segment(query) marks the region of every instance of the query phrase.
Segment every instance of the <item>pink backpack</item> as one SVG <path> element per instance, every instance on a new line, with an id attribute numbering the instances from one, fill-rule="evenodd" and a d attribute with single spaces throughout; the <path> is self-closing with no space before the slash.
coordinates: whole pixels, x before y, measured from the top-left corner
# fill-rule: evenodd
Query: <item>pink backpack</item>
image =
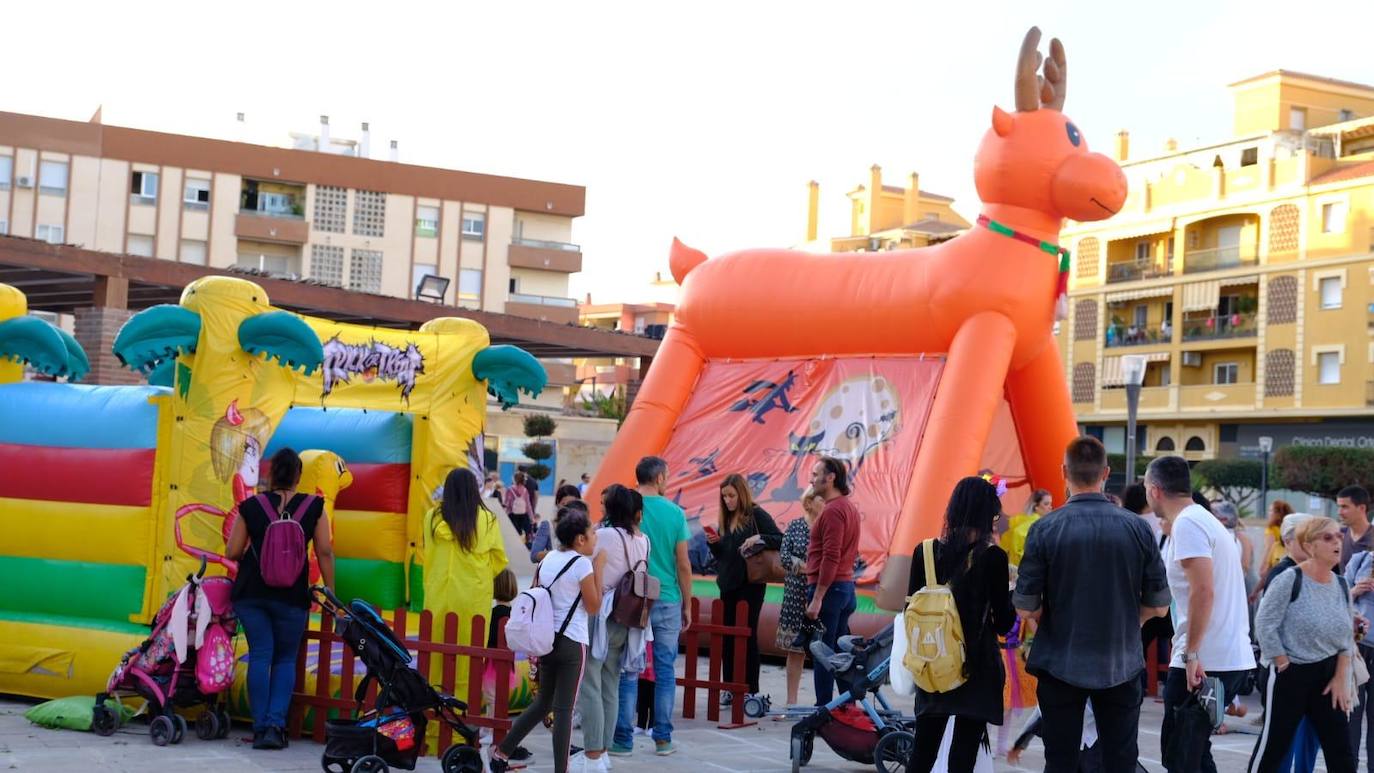
<path id="1" fill-rule="evenodd" d="M 259 570 L 265 585 L 276 588 L 290 588 L 295 584 L 305 566 L 307 553 L 306 548 L 306 536 L 300 521 L 302 514 L 308 512 L 317 496 L 307 495 L 293 512 L 284 502 L 282 511 L 277 512 L 265 494 L 259 494 L 256 498 L 270 520 L 264 534 L 261 550 L 258 555 Z"/>

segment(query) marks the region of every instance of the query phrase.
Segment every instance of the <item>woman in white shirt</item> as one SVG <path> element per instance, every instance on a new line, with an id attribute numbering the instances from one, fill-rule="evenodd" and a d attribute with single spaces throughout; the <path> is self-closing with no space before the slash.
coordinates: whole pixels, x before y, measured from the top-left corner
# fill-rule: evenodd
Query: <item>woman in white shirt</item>
<path id="1" fill-rule="evenodd" d="M 603 756 L 612 744 L 618 711 L 621 659 L 629 636 L 629 628 L 605 616 L 607 648 L 603 659 L 589 657 L 579 697 L 587 771 L 606 771 Z M 596 532 L 596 548 L 593 559 L 602 594 L 614 590 L 625 574 L 635 568 L 646 571 L 650 547 L 647 537 L 638 529 L 643 513 L 643 497 L 639 492 L 615 483 L 606 489 L 602 499 L 607 524 Z"/>
<path id="2" fill-rule="evenodd" d="M 587 615 L 599 613 L 602 595 L 591 560 L 596 546 L 596 532 L 583 512 L 568 509 L 561 513 L 555 530 L 562 548 L 548 554 L 540 563 L 533 581 L 538 585 L 542 578 L 551 598 L 554 623 L 559 626 L 552 652 L 539 658 L 538 680 L 539 686 L 534 702 L 516 719 L 504 741 L 492 749 L 490 763 L 491 773 L 503 773 L 509 769 L 509 758 L 528 733 L 552 711 L 554 715 L 553 731 L 554 773 L 567 773 L 572 729 L 572 716 L 589 641 Z"/>

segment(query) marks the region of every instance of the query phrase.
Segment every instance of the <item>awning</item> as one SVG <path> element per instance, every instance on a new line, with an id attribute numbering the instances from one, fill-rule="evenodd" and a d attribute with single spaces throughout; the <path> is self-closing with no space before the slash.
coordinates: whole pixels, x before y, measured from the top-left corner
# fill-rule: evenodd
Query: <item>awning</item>
<path id="1" fill-rule="evenodd" d="M 1228 287 L 1251 284 L 1257 284 L 1259 280 L 1258 275 L 1249 275 L 1247 276 L 1231 277 L 1218 280 L 1220 287 Z"/>
<path id="2" fill-rule="evenodd" d="M 1115 241 L 1153 235 L 1160 235 L 1171 234 L 1175 229 L 1173 220 L 1162 220 L 1160 221 L 1142 223 L 1119 230 L 1115 230 L 1104 233 L 1101 238 L 1105 241 Z"/>
<path id="3" fill-rule="evenodd" d="M 1170 356 L 1168 352 L 1154 352 L 1135 355 L 1109 356 L 1104 358 L 1101 386 L 1124 386 L 1124 379 L 1122 363 L 1122 356 L 1138 356 L 1144 358 L 1147 363 L 1168 361 Z"/>
<path id="4" fill-rule="evenodd" d="M 1156 297 L 1169 297 L 1173 295 L 1174 289 L 1172 285 L 1128 291 L 1111 293 L 1106 296 L 1106 303 L 1112 303 Z"/>
<path id="5" fill-rule="evenodd" d="M 1213 281 L 1192 283 L 1184 285 L 1183 290 L 1182 311 L 1186 312 L 1197 311 L 1214 311 L 1219 304 L 1221 281 Z"/>

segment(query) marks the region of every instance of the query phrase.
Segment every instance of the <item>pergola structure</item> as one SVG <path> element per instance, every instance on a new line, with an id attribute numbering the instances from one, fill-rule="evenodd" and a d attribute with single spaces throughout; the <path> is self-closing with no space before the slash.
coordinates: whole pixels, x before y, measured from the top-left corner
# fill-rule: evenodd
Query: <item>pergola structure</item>
<path id="1" fill-rule="evenodd" d="M 178 302 L 184 286 L 201 277 L 214 274 L 245 276 L 265 288 L 274 306 L 317 317 L 358 324 L 407 329 L 414 328 L 435 317 L 455 316 L 473 319 L 488 329 L 493 344 L 514 344 L 541 358 L 593 358 L 638 357 L 644 372 L 661 342 L 642 336 L 393 297 L 369 294 L 303 281 L 293 281 L 159 259 L 104 252 L 16 237 L 0 237 L 0 282 L 23 290 L 32 310 L 76 315 L 76 336 L 93 361 L 89 381 L 97 383 L 127 383 L 136 376 L 121 368 L 109 352 L 115 333 L 131 313 L 153 305 Z"/>

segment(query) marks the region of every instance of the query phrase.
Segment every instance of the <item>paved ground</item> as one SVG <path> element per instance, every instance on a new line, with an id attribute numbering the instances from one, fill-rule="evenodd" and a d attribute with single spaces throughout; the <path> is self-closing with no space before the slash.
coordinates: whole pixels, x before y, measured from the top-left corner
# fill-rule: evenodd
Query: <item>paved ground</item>
<path id="1" fill-rule="evenodd" d="M 235 771 L 318 771 L 321 747 L 309 742 L 297 742 L 283 752 L 257 752 L 240 740 L 248 731 L 239 726 L 229 740 L 204 742 L 191 735 L 177 747 L 156 748 L 146 738 L 146 726 L 136 725 L 110 739 L 87 733 L 48 730 L 31 725 L 21 716 L 29 704 L 13 701 L 0 702 L 0 770 L 37 771 L 99 770 L 104 771 L 190 771 L 216 773 Z M 616 760 L 617 771 L 653 770 L 660 773 L 722 771 L 790 772 L 788 757 L 789 723 L 765 719 L 753 727 L 724 731 L 701 719 L 688 722 L 678 720 L 675 736 L 682 749 L 677 755 L 661 758 L 651 755 L 652 743 L 646 738 L 636 739 L 637 756 Z M 1158 755 L 1161 705 L 1148 697 L 1143 707 L 1140 737 L 1141 761 L 1150 772 L 1162 771 Z M 1244 770 L 1256 736 L 1235 734 L 1214 739 L 1214 754 L 1220 773 Z M 812 763 L 806 770 L 818 773 L 870 771 L 874 769 L 843 761 L 818 740 Z M 551 771 L 548 733 L 541 729 L 525 743 L 537 755 L 529 770 L 535 773 Z M 1036 741 L 1017 767 L 998 759 L 997 771 L 1039 771 L 1044 763 Z M 784 696 L 782 668 L 764 665 L 764 689 L 781 700 Z M 438 771 L 438 763 L 427 759 L 418 770 Z M 809 674 L 803 685 L 803 700 L 810 700 Z M 574 733 L 574 743 L 580 743 L 580 733 Z"/>

